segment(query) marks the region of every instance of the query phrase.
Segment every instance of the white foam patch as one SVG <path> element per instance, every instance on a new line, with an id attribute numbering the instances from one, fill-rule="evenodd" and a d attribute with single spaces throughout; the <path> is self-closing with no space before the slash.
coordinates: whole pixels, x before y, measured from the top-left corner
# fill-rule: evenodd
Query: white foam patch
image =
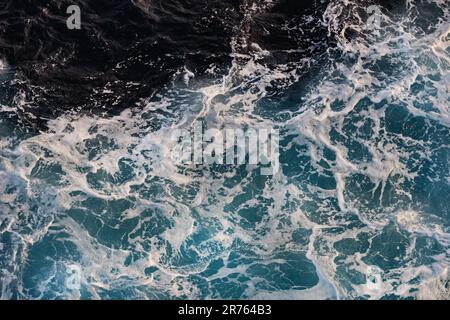
<path id="1" fill-rule="evenodd" d="M 384 16 L 389 26 L 372 36 L 347 39 L 344 34 L 345 29 L 352 28 L 362 34 L 370 34 L 360 19 L 350 20 L 345 9 L 359 7 L 357 1 L 331 2 L 324 17 L 332 37 L 337 40 L 340 52 L 353 63 L 333 61 L 333 72 L 326 73 L 295 111 L 286 112 L 289 119 L 286 123 L 257 113 L 257 103 L 268 94 L 268 89 L 274 81 L 283 82 L 286 88 L 297 81 L 303 67 L 309 65 L 315 57 L 298 62 L 296 68 L 286 64 L 270 69 L 259 60 L 271 54 L 255 43 L 248 43 L 246 28 L 253 17 L 273 5 L 273 1 L 263 1 L 262 5 L 247 4 L 246 15 L 232 44 L 233 62 L 228 74 L 219 81 L 195 87 L 197 80 L 187 68 L 179 72 L 187 88 L 171 88 L 159 102 L 145 101 L 141 110 L 130 109 L 108 119 L 80 115 L 64 116 L 49 122 L 49 131 L 24 140 L 16 147 L 7 139 L 0 140 L 0 181 L 1 221 L 7 221 L 3 230 L 16 232 L 24 244 L 34 244 L 49 232 L 49 225 L 64 228 L 81 253 L 82 285 L 94 298 L 100 298 L 103 291 L 132 287 L 139 298 L 150 298 L 155 291 L 177 297 L 199 298 L 203 293 L 188 277 L 203 272 L 211 261 L 221 258 L 226 262 L 235 242 L 240 241 L 263 257 L 283 249 L 297 250 L 305 253 L 317 270 L 320 282 L 311 289 L 273 292 L 246 290 L 250 297 L 264 299 L 309 299 L 366 297 L 377 299 L 387 294 L 411 296 L 412 289 L 418 289 L 417 298 L 448 298 L 442 285 L 449 259 L 444 255 L 433 257 L 435 262 L 427 266 L 406 265 L 388 272 L 381 271 L 363 284 L 347 289 L 336 276 L 337 268 L 335 242 L 344 239 L 355 239 L 361 233 L 370 234 L 371 239 L 392 220 L 413 239 L 420 235 L 434 238 L 445 247 L 450 247 L 449 233 L 443 226 L 427 221 L 422 212 L 385 207 L 383 213 L 375 214 L 349 195 L 347 184 L 351 177 L 358 174 L 368 178 L 381 193 L 376 202 L 382 208 L 384 190 L 389 186 L 409 197 L 403 186 L 418 176 L 406 163 L 414 151 L 420 152 L 420 159 L 429 159 L 431 151 L 427 143 L 398 135 L 387 136 L 384 126 L 386 108 L 359 108 L 359 103 L 366 98 L 373 103 L 385 101 L 405 104 L 409 112 L 448 127 L 450 123 L 448 101 L 448 23 L 444 18 L 430 35 L 414 35 L 404 25 L 407 20 L 393 21 Z M 230 211 L 224 210 L 239 196 L 256 189 L 251 170 L 246 172 L 237 185 L 224 188 L 225 179 L 238 175 L 236 167 L 225 174 L 214 175 L 209 169 L 181 166 L 169 160 L 173 144 L 170 134 L 176 129 L 189 129 L 197 118 L 205 118 L 211 126 L 220 128 L 265 125 L 280 127 L 294 137 L 288 146 L 308 146 L 305 154 L 314 173 L 330 172 L 337 186 L 326 190 L 280 171 L 262 186 L 260 197 L 243 201 Z M 129 241 L 135 250 L 107 248 L 64 212 L 89 198 L 104 200 L 133 199 L 133 207 L 121 213 L 121 221 L 138 217 L 147 209 L 157 209 L 172 223 L 161 234 L 148 239 L 140 235 Z M 445 76 L 432 82 L 437 91 L 431 102 L 437 109 L 431 112 L 415 107 L 414 101 L 424 102 L 426 97 L 410 95 L 410 88 L 419 75 L 426 76 L 429 67 L 416 60 L 424 55 L 434 63 L 433 70 Z M 18 227 L 19 211 L 31 216 L 28 198 L 43 197 L 50 202 L 48 214 L 57 218 L 55 222 L 46 220 L 32 235 L 21 235 Z M 243 209 L 255 208 L 262 199 L 268 200 L 267 215 L 251 229 L 244 227 L 238 212 Z M 366 64 L 384 60 L 407 65 L 402 73 L 389 80 L 367 69 Z M 39 161 L 60 166 L 62 174 L 58 183 L 56 175 L 47 182 L 45 191 L 35 176 Z M 349 136 L 344 127 L 353 115 L 363 118 L 354 125 L 362 129 L 370 118 L 371 137 Z M 366 252 L 346 257 L 345 262 L 365 276 L 378 269 L 363 262 Z M 352 148 L 335 138 L 336 133 L 367 147 L 370 159 L 352 159 Z M 186 246 L 199 227 L 198 221 L 211 225 L 210 237 L 202 243 Z M 194 250 L 198 258 L 188 266 L 174 263 L 183 250 Z M 207 280 L 223 278 L 233 273 L 245 273 L 245 265 L 231 268 L 223 267 Z M 310 231 L 307 245 L 295 244 L 291 234 L 300 228 Z M 160 194 L 147 196 L 135 191 L 135 186 L 161 187 Z M 128 161 L 132 175 L 121 182 L 121 161 Z M 356 215 L 365 226 L 358 229 L 348 228 L 348 218 Z M 11 275 L 2 287 L 1 298 L 10 296 L 9 284 L 13 283 Z M 55 271 L 51 270 L 49 279 L 41 283 L 40 291 L 45 291 Z M 126 266 L 125 261 L 133 252 L 141 255 Z M 337 208 L 331 212 L 328 199 L 337 199 Z M 336 160 L 326 159 L 325 150 L 331 150 Z M 147 267 L 158 267 L 152 275 L 144 274 Z M 392 136 L 409 147 L 400 149 Z M 97 185 L 89 179 L 89 175 L 99 175 Z M 337 100 L 344 104 L 340 110 L 332 106 Z M 421 277 L 420 285 L 410 284 L 415 277 Z M 302 208 L 315 200 L 317 208 Z M 65 293 L 79 299 L 82 292 Z M 12 186 L 18 187 L 15 192 L 7 192 Z M 11 268 L 7 270 L 12 276 L 17 270 Z M 143 218 L 134 230 L 143 226 Z M 333 234 L 332 229 L 344 230 Z M 162 240 L 170 244 L 170 250 Z"/>

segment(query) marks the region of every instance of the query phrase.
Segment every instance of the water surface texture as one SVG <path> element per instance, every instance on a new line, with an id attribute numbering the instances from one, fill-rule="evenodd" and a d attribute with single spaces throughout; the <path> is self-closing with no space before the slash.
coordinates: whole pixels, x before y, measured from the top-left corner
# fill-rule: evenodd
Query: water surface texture
<path id="1" fill-rule="evenodd" d="M 270 0 L 80 0 L 81 30 L 68 30 L 66 9 L 73 1 L 0 0 L 0 298 L 8 299 L 450 299 L 450 6 L 447 0 L 368 1 Z M 263 176 L 257 168 L 245 165 L 177 165 L 167 159 L 172 147 L 169 136 L 175 129 L 189 129 L 199 118 L 207 128 L 241 128 L 268 126 L 280 131 L 280 170 L 273 175 Z M 67 282 L 78 274 L 79 287 Z"/>

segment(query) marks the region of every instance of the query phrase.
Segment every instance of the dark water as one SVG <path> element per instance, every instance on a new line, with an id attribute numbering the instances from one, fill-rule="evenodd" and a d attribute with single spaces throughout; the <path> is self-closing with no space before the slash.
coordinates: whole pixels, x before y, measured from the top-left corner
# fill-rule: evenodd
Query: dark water
<path id="1" fill-rule="evenodd" d="M 231 42 L 236 35 L 242 33 L 241 42 L 254 41 L 265 45 L 274 55 L 269 63 L 276 64 L 299 60 L 301 54 L 289 54 L 285 51 L 309 46 L 313 41 L 325 41 L 324 27 L 314 32 L 316 39 L 310 39 L 302 35 L 291 37 L 283 25 L 288 19 L 293 24 L 305 14 L 315 12 L 317 6 L 323 12 L 326 6 L 309 1 L 282 1 L 266 11 L 262 10 L 247 18 L 249 8 L 259 4 L 249 1 L 119 1 L 90 1 L 78 3 L 83 9 L 83 29 L 70 31 L 65 24 L 65 10 L 73 2 L 67 1 L 8 1 L 1 12 L 2 28 L 1 33 L 2 45 L 1 52 L 10 65 L 16 67 L 25 81 L 10 90 L 25 90 L 31 104 L 22 112 L 22 119 L 33 123 L 39 128 L 45 127 L 45 120 L 69 111 L 76 111 L 113 114 L 136 104 L 142 99 L 147 99 L 176 76 L 177 71 L 185 67 L 198 76 L 211 77 L 207 72 L 211 65 L 223 72 L 231 65 Z M 244 54 L 252 50 L 243 42 L 238 51 Z M 105 88 L 114 91 L 113 95 L 103 93 Z"/>
<path id="2" fill-rule="evenodd" d="M 0 1 L 0 295 L 5 299 L 119 298 L 124 299 L 195 298 L 249 299 L 254 298 L 319 299 L 450 298 L 448 289 L 450 206 L 450 109 L 449 105 L 450 31 L 449 7 L 447 1 L 297 1 L 293 0 L 215 1 L 192 0 L 179 1 L 118 0 L 76 1 L 81 9 L 81 30 L 68 30 L 66 9 L 73 1 L 29 1 Z M 262 176 L 247 166 L 176 166 L 166 158 L 171 146 L 168 138 L 175 129 L 186 128 L 198 117 L 210 128 L 270 126 L 280 130 L 280 171 L 272 176 Z M 68 285 L 69 272 L 79 271 L 80 288 Z M 380 12 L 380 25 L 373 25 L 371 6 Z"/>

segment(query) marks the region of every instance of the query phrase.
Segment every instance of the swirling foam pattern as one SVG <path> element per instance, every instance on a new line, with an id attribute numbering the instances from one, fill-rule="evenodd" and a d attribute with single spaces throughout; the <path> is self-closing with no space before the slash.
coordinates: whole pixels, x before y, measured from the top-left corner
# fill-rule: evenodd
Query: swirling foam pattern
<path id="1" fill-rule="evenodd" d="M 1 299 L 176 299 L 180 298 L 267 299 L 449 299 L 450 231 L 450 18 L 447 0 L 368 1 L 216 1 L 123 1 L 104 7 L 101 1 L 80 1 L 85 27 L 74 33 L 64 30 L 65 2 L 45 4 L 11 1 L 1 13 L 0 120 L 0 295 Z M 280 169 L 274 176 L 263 176 L 248 166 L 180 166 L 167 161 L 171 146 L 168 136 L 176 129 L 190 129 L 195 119 L 202 119 L 207 127 L 222 128 L 267 125 L 280 130 Z M 81 270 L 80 288 L 67 287 L 68 267 L 76 265 Z M 371 24 L 367 8 L 373 4 L 380 8 L 379 25 Z M 31 18 L 21 24 L 11 16 Z"/>

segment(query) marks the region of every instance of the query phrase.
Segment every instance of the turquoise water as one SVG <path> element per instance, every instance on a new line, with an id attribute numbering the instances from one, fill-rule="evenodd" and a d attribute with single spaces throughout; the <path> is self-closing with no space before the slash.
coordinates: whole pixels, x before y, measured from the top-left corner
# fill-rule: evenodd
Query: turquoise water
<path id="1" fill-rule="evenodd" d="M 383 22 L 383 27 L 374 31 L 367 24 L 350 19 L 348 7 L 331 2 L 322 20 L 336 45 L 321 56 L 313 56 L 301 63 L 270 68 L 259 59 L 268 53 L 261 49 L 243 57 L 235 46 L 233 63 L 224 76 L 211 79 L 192 78 L 187 71 L 183 81 L 174 80 L 155 98 L 111 118 L 102 118 L 86 115 L 66 115 L 50 121 L 48 131 L 37 133 L 19 126 L 15 123 L 15 108 L 25 103 L 18 92 L 12 106 L 4 87 L 0 124 L 0 294 L 3 299 L 174 299 L 189 298 L 212 299 L 306 299 L 449 299 L 450 227 L 450 107 L 449 103 L 450 63 L 450 18 L 446 1 L 411 3 L 408 11 Z M 196 118 L 202 119 L 206 128 L 269 126 L 280 131 L 280 170 L 272 176 L 262 176 L 257 169 L 245 165 L 185 166 L 170 162 L 170 133 L 175 129 L 188 128 Z M 4 65 L 0 78 L 4 86 L 14 79 L 14 72 Z M 79 287 L 73 288 L 66 282 L 74 268 L 79 271 Z M 312 77 L 302 77 L 303 64 L 320 66 Z M 345 36 L 341 29 L 352 29 L 356 34 L 351 39 Z"/>

